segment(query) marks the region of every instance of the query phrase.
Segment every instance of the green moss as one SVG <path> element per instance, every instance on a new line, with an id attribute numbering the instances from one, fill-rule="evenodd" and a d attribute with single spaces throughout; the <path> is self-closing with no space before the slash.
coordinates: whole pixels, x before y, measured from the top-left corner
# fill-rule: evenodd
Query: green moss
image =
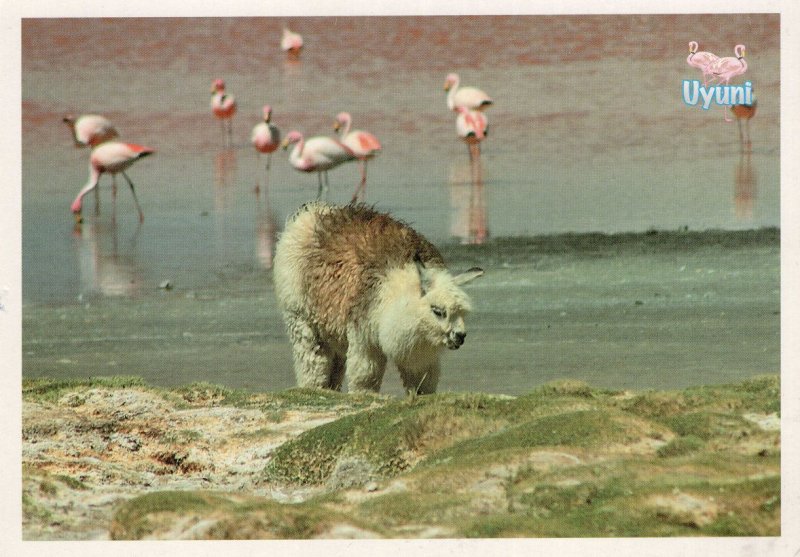
<path id="1" fill-rule="evenodd" d="M 166 491 L 147 494 L 133 499 L 123 504 L 115 514 L 111 526 L 111 539 L 140 539 L 155 529 L 158 523 L 154 521 L 159 513 L 173 513 L 182 514 L 195 513 L 204 514 L 216 509 L 230 507 L 230 502 L 221 496 L 204 492 L 191 492 Z"/>
<path id="2" fill-rule="evenodd" d="M 663 422 L 674 431 L 682 436 L 692 436 L 707 441 L 717 437 L 739 437 L 751 434 L 758 428 L 740 416 L 728 413 L 724 414 L 712 412 L 693 412 L 664 418 Z"/>
<path id="3" fill-rule="evenodd" d="M 678 437 L 672 440 L 665 445 L 661 446 L 657 451 L 657 455 L 663 458 L 681 456 L 695 452 L 699 450 L 704 446 L 704 442 L 699 438 L 693 435 L 689 435 L 685 437 Z"/>
<path id="4" fill-rule="evenodd" d="M 83 391 L 95 388 L 122 389 L 137 387 L 141 388 L 146 386 L 142 378 L 134 376 L 114 376 L 108 377 L 99 376 L 87 378 L 63 379 L 42 378 L 32 379 L 24 379 L 22 385 L 23 399 L 28 400 L 35 400 L 43 402 L 56 402 L 66 391 Z"/>

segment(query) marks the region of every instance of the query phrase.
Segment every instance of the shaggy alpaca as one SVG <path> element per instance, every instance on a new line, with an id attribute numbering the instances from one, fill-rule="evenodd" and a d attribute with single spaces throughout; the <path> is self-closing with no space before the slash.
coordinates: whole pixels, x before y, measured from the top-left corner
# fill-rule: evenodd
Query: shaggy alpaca
<path id="1" fill-rule="evenodd" d="M 449 273 L 438 250 L 426 239 L 407 225 L 362 204 L 337 207 L 319 202 L 302 206 L 290 219 L 275 249 L 274 270 L 275 289 L 292 345 L 298 386 L 340 390 L 346 373 L 349 391 L 379 391 L 388 358 L 397 364 L 405 390 L 419 394 L 435 392 L 440 376 L 439 355 L 444 348 L 457 349 L 463 344 L 466 333 L 464 318 L 470 307 L 469 298 L 459 286 L 483 274 L 477 267 L 456 276 Z"/>

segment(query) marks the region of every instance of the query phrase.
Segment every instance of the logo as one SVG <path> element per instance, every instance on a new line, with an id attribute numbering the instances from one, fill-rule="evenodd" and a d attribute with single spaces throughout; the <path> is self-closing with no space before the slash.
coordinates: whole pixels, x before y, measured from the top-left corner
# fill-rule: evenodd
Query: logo
<path id="1" fill-rule="evenodd" d="M 700 80 L 683 80 L 682 91 L 684 103 L 690 106 L 695 106 L 700 104 L 704 110 L 709 110 L 712 104 L 723 106 L 745 105 L 749 106 L 753 104 L 752 83 L 748 80 L 742 85 L 715 85 L 709 86 L 701 85 Z"/>

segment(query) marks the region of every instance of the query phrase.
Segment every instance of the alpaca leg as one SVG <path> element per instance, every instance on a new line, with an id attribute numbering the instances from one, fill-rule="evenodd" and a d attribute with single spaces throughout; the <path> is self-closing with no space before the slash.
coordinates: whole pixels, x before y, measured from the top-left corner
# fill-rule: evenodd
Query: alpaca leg
<path id="1" fill-rule="evenodd" d="M 380 349 L 363 342 L 354 335 L 348 335 L 348 347 L 346 361 L 346 374 L 348 378 L 348 387 L 350 392 L 379 392 L 386 367 L 386 357 Z"/>
<path id="2" fill-rule="evenodd" d="M 333 366 L 335 355 L 331 351 L 329 347 L 320 341 L 314 329 L 309 322 L 294 312 L 285 312 L 284 317 L 287 327 L 288 335 L 292 345 L 295 373 L 298 386 L 309 388 L 331 388 L 331 370 Z"/>
<path id="3" fill-rule="evenodd" d="M 426 367 L 414 369 L 399 365 L 398 366 L 404 388 L 407 393 L 426 394 L 430 394 L 435 393 L 438 385 L 440 374 L 440 367 L 438 361 Z"/>
<path id="4" fill-rule="evenodd" d="M 334 354 L 332 361 L 330 378 L 329 383 L 329 388 L 336 391 L 341 391 L 343 381 L 345 374 L 346 362 L 346 358 L 339 354 Z"/>

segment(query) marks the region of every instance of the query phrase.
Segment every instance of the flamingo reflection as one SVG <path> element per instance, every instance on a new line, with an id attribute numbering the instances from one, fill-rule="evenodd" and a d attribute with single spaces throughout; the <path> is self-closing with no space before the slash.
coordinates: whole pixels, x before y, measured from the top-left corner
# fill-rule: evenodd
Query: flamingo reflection
<path id="1" fill-rule="evenodd" d="M 269 192 L 265 189 L 265 195 L 262 203 L 261 195 L 257 197 L 256 234 L 256 257 L 264 269 L 268 270 L 272 268 L 273 250 L 275 244 L 277 232 L 276 219 L 271 207 L 269 200 Z"/>
<path id="2" fill-rule="evenodd" d="M 135 249 L 141 224 L 137 224 L 136 230 L 128 241 L 126 248 L 120 251 L 117 226 L 99 222 L 91 222 L 75 230 L 74 235 L 77 246 L 80 274 L 81 295 L 100 295 L 112 297 L 136 295 L 141 289 L 142 279 L 134 257 L 131 255 Z"/>
<path id="3" fill-rule="evenodd" d="M 734 197 L 735 209 L 737 218 L 744 220 L 752 220 L 754 204 L 756 198 L 757 178 L 756 173 L 751 164 L 751 149 L 743 150 L 740 153 L 740 157 L 735 169 L 734 186 Z"/>
<path id="4" fill-rule="evenodd" d="M 460 239 L 462 244 L 483 244 L 488 237 L 486 205 L 481 160 L 471 160 L 468 165 L 461 163 L 454 164 L 450 170 L 451 235 Z"/>
<path id="5" fill-rule="evenodd" d="M 235 183 L 235 176 L 237 168 L 236 150 L 228 148 L 217 152 L 214 159 L 214 204 L 215 210 L 220 210 L 228 207 L 233 196 L 234 192 L 233 184 Z"/>

